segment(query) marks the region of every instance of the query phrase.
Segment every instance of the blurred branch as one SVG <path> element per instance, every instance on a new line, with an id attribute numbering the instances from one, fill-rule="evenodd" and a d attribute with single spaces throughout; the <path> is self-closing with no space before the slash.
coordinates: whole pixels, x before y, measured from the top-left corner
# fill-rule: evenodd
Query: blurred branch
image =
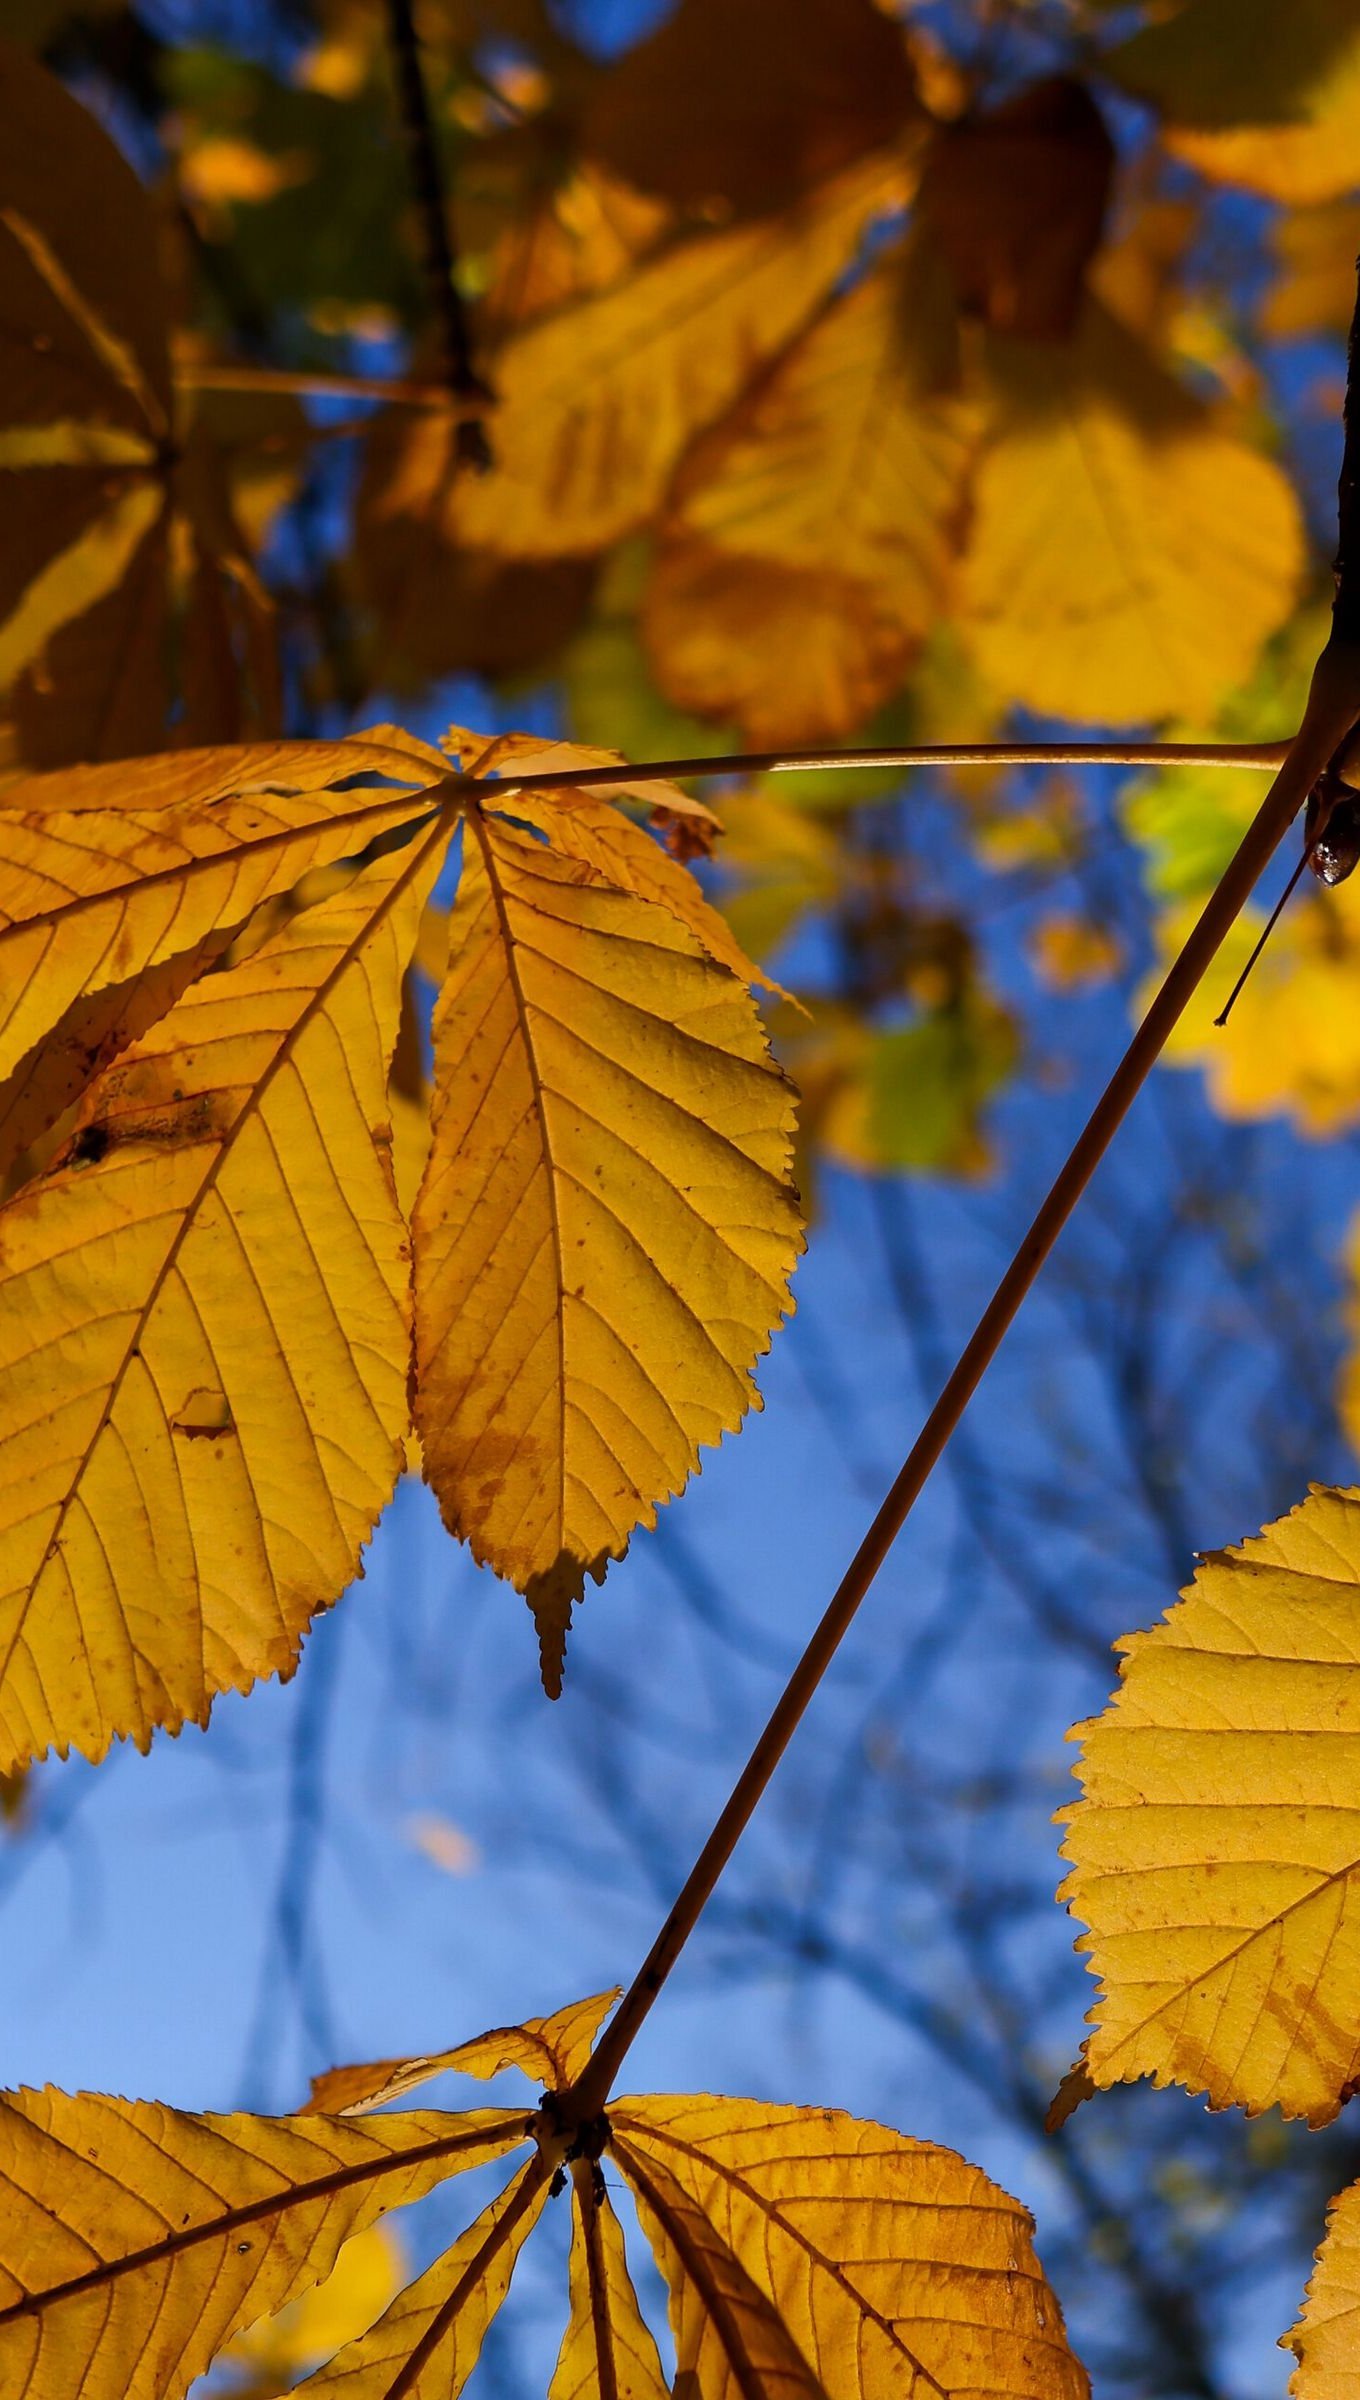
<path id="1" fill-rule="evenodd" d="M 423 256 L 431 307 L 441 340 L 444 384 L 456 405 L 473 412 L 459 418 L 455 453 L 461 462 L 483 472 L 491 465 L 491 451 L 481 419 L 493 396 L 475 370 L 470 333 L 458 284 L 448 205 L 420 59 L 411 0 L 387 0 L 387 15 L 412 184 L 421 220 Z"/>

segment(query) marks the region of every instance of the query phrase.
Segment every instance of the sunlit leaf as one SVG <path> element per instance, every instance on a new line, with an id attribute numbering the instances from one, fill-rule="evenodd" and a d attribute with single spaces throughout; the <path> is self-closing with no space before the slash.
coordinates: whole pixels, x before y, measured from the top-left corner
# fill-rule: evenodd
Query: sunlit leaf
<path id="1" fill-rule="evenodd" d="M 532 1598 L 550 1689 L 558 1685 L 567 1621 L 587 1571 L 597 1576 L 697 1466 L 698 1447 L 735 1428 L 756 1396 L 749 1372 L 783 1313 L 799 1237 L 789 1173 L 791 1102 L 745 993 L 668 910 L 607 885 L 588 869 L 480 811 L 468 813 L 448 977 L 436 1009 L 434 1146 L 415 1216 L 418 1393 L 416 1415 L 428 1473 L 449 1526 Z"/>
<path id="2" fill-rule="evenodd" d="M 1299 2322 L 1280 2344 L 1295 2353 L 1299 2363 L 1288 2384 L 1292 2400 L 1352 2400 L 1360 2383 L 1360 2187 L 1353 2184 L 1330 2202 L 1325 2238 L 1318 2249 Z"/>
<path id="3" fill-rule="evenodd" d="M 570 2260 L 570 2318 L 547 2395 L 552 2400 L 666 2400 L 667 2386 L 654 2339 L 640 2312 L 628 2269 L 622 2230 L 604 2187 L 584 2165 L 574 2171 L 573 2233 Z"/>
<path id="4" fill-rule="evenodd" d="M 488 2325 L 504 2301 L 521 2247 L 537 2222 L 548 2196 L 548 2178 L 535 2159 L 426 2272 L 397 2296 L 374 2326 L 348 2345 L 299 2388 L 314 2400 L 335 2394 L 338 2400 L 387 2400 L 399 2372 L 408 2373 L 403 2389 L 414 2400 L 455 2400 L 476 2364 Z"/>
<path id="5" fill-rule="evenodd" d="M 496 2028 L 452 2049 L 431 2056 L 382 2061 L 369 2065 L 334 2068 L 313 2079 L 309 2106 L 325 2113 L 337 2114 L 378 2107 L 444 2072 L 459 2072 L 487 2080 L 507 2068 L 516 2068 L 540 2085 L 559 2089 L 572 2082 L 584 2067 L 600 2027 L 619 1995 L 616 1988 L 568 2005 L 547 2018 L 529 2019 L 522 2026 Z"/>
<path id="6" fill-rule="evenodd" d="M 309 872 L 352 856 L 415 815 L 418 783 L 447 780 L 447 764 L 437 752 L 410 749 L 380 728 L 375 735 L 337 744 L 285 744 L 197 753 L 21 779 L 0 789 L 5 864 L 0 873 L 0 1178 L 128 1042 L 147 1031 L 265 904 L 296 894 Z"/>
<path id="7" fill-rule="evenodd" d="M 750 2101 L 684 2097 L 619 2100 L 610 2110 L 613 2153 L 638 2197 L 640 2213 L 670 2287 L 678 2367 L 694 2376 L 702 2400 L 778 2388 L 841 2400 L 946 2391 L 1082 2396 L 1087 2382 L 1066 2343 L 1060 2310 L 1034 2257 L 1028 2214 L 955 2153 L 831 2111 L 764 2106 Z M 801 2379 L 789 2371 L 788 2351 L 805 2363 Z"/>
<path id="8" fill-rule="evenodd" d="M 442 820 L 284 927 L 242 965 L 202 979 L 89 1090 L 68 1148 L 0 1213 L 6 1277 L 4 1414 L 0 1424 L 0 1763 L 71 1744 L 98 1758 L 118 1733 L 146 1744 L 155 1725 L 205 1719 L 214 1693 L 293 1666 L 307 1621 L 345 1588 L 400 1468 L 409 1411 L 408 1241 L 392 1178 L 386 1089 L 405 959 L 449 833 Z"/>
<path id="9" fill-rule="evenodd" d="M 868 2400 L 987 2391 L 1004 2400 L 1085 2400 L 1086 2381 L 1065 2340 L 1060 2312 L 1033 2255 L 1029 2215 L 956 2154 L 829 2111 L 703 2097 L 623 2099 L 574 2136 L 556 2099 L 579 2072 L 612 1993 L 468 2042 L 442 2056 L 486 2075 L 514 2062 L 551 2087 L 539 2111 L 198 2119 L 150 2104 L 24 2093 L 0 2103 L 0 2364 L 31 2400 L 177 2400 L 222 2344 L 255 2319 L 292 2307 L 293 2325 L 325 2323 L 328 2278 L 345 2241 L 445 2179 L 533 2140 L 538 2152 L 448 2251 L 302 2387 L 317 2400 L 456 2400 L 506 2292 L 520 2246 L 570 2169 L 573 2215 L 569 2321 L 549 2400 L 661 2400 L 666 2388 L 654 2340 L 641 2315 L 600 2161 L 623 2170 L 669 2286 L 681 2392 L 696 2400 Z M 228 2355 L 248 2355 L 272 2338 L 265 2328 Z"/>
<path id="10" fill-rule="evenodd" d="M 1355 145 L 1360 123 L 1360 11 L 1355 0 L 1294 0 L 1283 12 L 1269 0 L 1189 0 L 1175 15 L 1136 34 L 1107 58 L 1106 65 L 1130 89 L 1155 101 L 1168 120 L 1168 147 L 1213 180 L 1242 184 L 1289 204 L 1306 203 L 1331 197 L 1356 186 Z"/>
<path id="11" fill-rule="evenodd" d="M 947 297 L 913 254 L 889 260 L 828 310 L 757 391 L 748 407 L 691 459 L 666 530 L 644 611 L 644 638 L 661 688 L 680 705 L 737 720 L 755 746 L 828 738 L 855 726 L 897 687 L 944 602 L 948 565 L 960 539 L 973 418 L 950 389 L 952 324 Z"/>
<path id="12" fill-rule="evenodd" d="M 299 2373 L 366 2331 L 392 2297 L 402 2280 L 402 2253 L 389 2227 L 381 2221 L 343 2243 L 329 2276 L 232 2340 L 223 2356 L 248 2375 L 283 2390 Z"/>
<path id="13" fill-rule="evenodd" d="M 595 550 L 644 522 L 656 508 L 675 462 L 688 441 L 733 403 L 761 363 L 781 348 L 843 271 L 865 224 L 900 196 L 903 172 L 890 156 L 856 167 L 783 215 L 679 242 L 612 289 L 547 317 L 514 338 L 489 367 L 498 391 L 492 473 L 453 483 L 444 522 L 451 542 L 510 556 L 564 557 Z M 452 436 L 442 421 L 428 416 L 409 426 L 409 444 L 447 450 Z M 440 486 L 437 462 L 419 478 L 422 492 Z"/>
<path id="14" fill-rule="evenodd" d="M 1360 1493 L 1322 1489 L 1252 1540 L 1205 1558 L 1191 1586 L 1155 1629 L 1124 1638 L 1120 1686 L 1102 1716 L 1078 1728 L 1082 1799 L 1065 1812 L 1063 1852 L 1073 1867 L 1060 1895 L 1089 1930 L 1079 1943 L 1102 1987 L 1082 2056 L 1054 2107 L 1060 2116 L 1091 2090 L 1147 2076 L 1256 2113 L 1270 2106 L 1319 2126 L 1332 2120 L 1360 2074 L 1355 1988 L 1360 1968 L 1360 1804 L 1355 1771 L 1360 1752 Z"/>
<path id="15" fill-rule="evenodd" d="M 234 2332 L 285 2306 L 332 2271 L 341 2246 L 391 2208 L 418 2198 L 448 2177 L 502 2155 L 526 2138 L 525 2113 L 493 2109 L 460 2118 L 422 2112 L 355 2122 L 320 2118 L 198 2117 L 151 2103 L 50 2092 L 14 2094 L 0 2102 L 0 2377 L 6 2390 L 45 2400 L 177 2400 Z"/>
<path id="16" fill-rule="evenodd" d="M 1071 345 L 992 343 L 996 398 L 992 438 L 976 480 L 973 529 L 964 569 L 966 629 L 980 663 L 1003 691 L 1032 708 L 1085 722 L 1206 714 L 1251 670 L 1263 641 L 1286 619 L 1297 597 L 1304 552 L 1298 504 L 1281 469 L 1219 427 L 1210 409 L 1166 375 L 1149 352 L 1092 303 Z"/>

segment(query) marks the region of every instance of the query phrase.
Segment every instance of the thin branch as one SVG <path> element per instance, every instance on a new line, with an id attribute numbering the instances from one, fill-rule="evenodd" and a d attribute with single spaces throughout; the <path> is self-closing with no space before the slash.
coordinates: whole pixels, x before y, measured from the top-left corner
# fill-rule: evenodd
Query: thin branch
<path id="1" fill-rule="evenodd" d="M 431 307 L 441 342 L 444 383 L 454 402 L 477 412 L 460 417 L 455 438 L 458 460 L 483 472 L 491 465 L 491 453 L 481 418 L 493 396 L 475 370 L 471 340 L 458 282 L 447 201 L 419 53 L 411 0 L 387 0 L 387 13 L 412 185 L 420 214 L 424 266 Z"/>
<path id="2" fill-rule="evenodd" d="M 444 412 L 462 407 L 469 415 L 482 413 L 485 400 L 454 401 L 444 383 L 222 363 L 211 361 L 178 360 L 175 365 L 174 380 L 179 388 L 189 390 L 374 401 Z"/>
<path id="3" fill-rule="evenodd" d="M 620 2066 L 710 1897 L 843 1637 L 1036 1277 L 1170 1034 L 1284 833 L 1318 777 L 1360 717 L 1360 645 L 1333 638 L 1317 663 L 1302 726 L 1257 814 L 1167 976 L 1001 1281 L 795 1669 L 668 1917 L 573 2092 L 559 2105 L 572 2122 L 587 2122 L 603 2108 Z"/>

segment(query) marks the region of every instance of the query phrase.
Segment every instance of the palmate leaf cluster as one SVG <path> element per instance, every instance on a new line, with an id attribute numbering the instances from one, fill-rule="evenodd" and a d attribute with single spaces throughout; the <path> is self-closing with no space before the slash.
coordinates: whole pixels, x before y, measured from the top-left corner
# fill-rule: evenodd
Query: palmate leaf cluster
<path id="1" fill-rule="evenodd" d="M 588 784 L 555 799 L 454 770 L 448 757 L 388 729 L 351 742 L 197 753 L 19 781 L 4 796 L 12 865 L 0 880 L 8 992 L 3 1117 L 12 1192 L 2 1211 L 5 1366 L 0 1712 L 7 1769 L 54 1746 L 101 1757 L 111 1738 L 204 1718 L 215 1693 L 292 1667 L 308 1620 L 340 1595 L 403 1466 L 412 1429 L 449 1525 L 530 1597 L 550 1689 L 557 1689 L 572 1602 L 751 1404 L 750 1368 L 783 1313 L 800 1235 L 790 1167 L 793 1104 L 745 986 L 754 974 L 686 869 Z M 463 852 L 454 908 L 426 928 L 426 954 L 439 950 L 428 1113 L 403 1094 L 400 1160 L 389 1092 L 409 965 L 454 835 Z M 470 767 L 589 768 L 576 751 L 456 736 Z M 674 788 L 634 786 L 701 839 L 712 820 Z"/>
<path id="2" fill-rule="evenodd" d="M 119 2394 L 119 2400 L 176 2400 L 234 2333 L 328 2275 L 344 2242 L 445 2179 L 533 2145 L 529 2159 L 452 2247 L 300 2388 L 349 2400 L 453 2400 L 470 2374 L 526 2237 L 569 2178 L 573 2220 L 568 2321 L 550 2390 L 552 2399 L 660 2400 L 667 2388 L 655 2341 L 640 2312 L 604 2170 L 623 2177 L 670 2296 L 678 2390 L 730 2398 L 775 2391 L 797 2400 L 984 2389 L 1023 2400 L 1084 2400 L 1088 2384 L 1065 2342 L 1060 2311 L 1034 2258 L 1027 2213 L 953 2153 L 837 2114 L 707 2098 L 626 2097 L 575 2141 L 555 2128 L 554 2097 L 570 2089 L 614 1992 L 519 2027 L 499 2029 L 438 2056 L 341 2069 L 318 2080 L 308 2112 L 292 2118 L 196 2117 L 148 2104 L 22 2092 L 0 2106 L 0 2173 L 10 2196 L 0 2248 L 0 2367 L 33 2400 Z M 372 2114 L 377 2105 L 449 2069 L 484 2079 L 512 2066 L 546 2088 L 540 2107 Z"/>

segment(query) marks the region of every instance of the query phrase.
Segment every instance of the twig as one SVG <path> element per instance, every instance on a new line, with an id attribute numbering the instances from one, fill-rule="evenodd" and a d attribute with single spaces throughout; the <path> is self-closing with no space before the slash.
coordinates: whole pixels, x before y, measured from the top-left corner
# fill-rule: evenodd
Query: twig
<path id="1" fill-rule="evenodd" d="M 212 361 L 177 360 L 174 369 L 175 384 L 183 390 L 365 400 L 442 412 L 462 407 L 469 413 L 481 414 L 485 399 L 452 400 L 444 383 L 221 363 Z"/>
<path id="2" fill-rule="evenodd" d="M 493 462 L 482 419 L 493 395 L 475 371 L 471 341 L 457 277 L 448 209 L 420 59 L 411 0 L 387 0 L 387 12 L 412 184 L 421 218 L 424 267 L 434 320 L 440 332 L 445 386 L 456 405 L 476 411 L 460 417 L 456 433 L 456 455 L 461 462 L 484 472 Z"/>

